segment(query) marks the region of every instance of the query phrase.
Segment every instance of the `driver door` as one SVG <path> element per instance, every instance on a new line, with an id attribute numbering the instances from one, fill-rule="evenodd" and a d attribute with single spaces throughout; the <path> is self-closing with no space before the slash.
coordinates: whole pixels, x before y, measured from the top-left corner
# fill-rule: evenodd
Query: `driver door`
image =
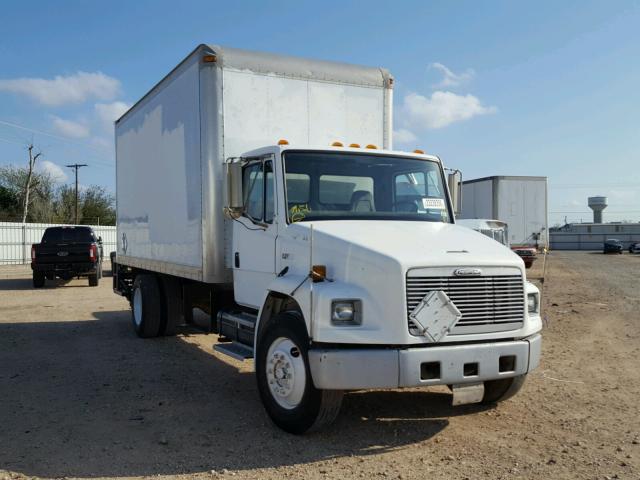
<path id="1" fill-rule="evenodd" d="M 233 244 L 232 258 L 235 299 L 238 304 L 259 309 L 262 303 L 267 287 L 276 276 L 275 270 L 277 227 L 275 220 L 275 207 L 273 157 L 269 156 L 250 160 L 243 168 L 243 184 L 244 214 L 233 222 Z"/>

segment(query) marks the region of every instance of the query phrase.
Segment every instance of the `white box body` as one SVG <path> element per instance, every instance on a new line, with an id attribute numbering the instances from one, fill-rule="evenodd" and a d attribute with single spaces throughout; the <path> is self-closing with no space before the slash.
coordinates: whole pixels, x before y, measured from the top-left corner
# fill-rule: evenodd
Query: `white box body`
<path id="1" fill-rule="evenodd" d="M 513 176 L 495 176 L 465 181 L 462 185 L 462 200 L 461 219 L 491 219 L 503 221 L 508 224 L 509 238 L 509 243 L 513 245 L 537 245 L 541 247 L 548 245 L 547 177 Z"/>
<path id="2" fill-rule="evenodd" d="M 335 141 L 391 148 L 392 80 L 387 70 L 201 45 L 116 122 L 116 181 L 118 242 L 117 249 L 119 263 L 210 283 L 226 283 L 231 281 L 231 271 L 225 267 L 225 252 L 231 240 L 223 213 L 223 163 L 226 158 L 240 156 L 247 151 L 274 144 L 283 139 L 296 146 L 328 146 Z M 206 55 L 215 56 L 215 62 L 203 62 Z"/>

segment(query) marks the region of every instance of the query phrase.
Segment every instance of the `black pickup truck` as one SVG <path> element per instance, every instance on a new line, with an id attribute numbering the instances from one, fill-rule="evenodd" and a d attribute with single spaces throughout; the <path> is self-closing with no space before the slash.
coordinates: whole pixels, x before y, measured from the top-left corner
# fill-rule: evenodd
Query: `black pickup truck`
<path id="1" fill-rule="evenodd" d="M 40 288 L 44 286 L 46 279 L 52 280 L 58 278 L 69 280 L 75 277 L 87 276 L 90 286 L 98 286 L 102 273 L 102 266 L 103 250 L 101 237 L 97 237 L 91 227 L 73 226 L 48 227 L 44 233 L 41 243 L 32 245 L 31 254 L 31 267 L 33 271 L 33 288 Z"/>

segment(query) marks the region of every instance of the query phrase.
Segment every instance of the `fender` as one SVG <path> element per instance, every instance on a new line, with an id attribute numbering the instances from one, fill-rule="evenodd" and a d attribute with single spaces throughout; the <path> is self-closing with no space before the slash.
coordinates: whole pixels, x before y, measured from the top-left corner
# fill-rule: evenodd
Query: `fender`
<path id="1" fill-rule="evenodd" d="M 310 329 L 309 321 L 310 317 L 310 303 L 309 284 L 311 280 L 308 275 L 294 274 L 288 274 L 281 277 L 276 277 L 269 285 L 263 296 L 255 327 L 254 344 L 254 351 L 257 351 L 257 344 L 258 334 L 265 309 L 269 296 L 274 293 L 287 297 L 293 298 L 298 304 L 303 314 L 308 333 Z"/>

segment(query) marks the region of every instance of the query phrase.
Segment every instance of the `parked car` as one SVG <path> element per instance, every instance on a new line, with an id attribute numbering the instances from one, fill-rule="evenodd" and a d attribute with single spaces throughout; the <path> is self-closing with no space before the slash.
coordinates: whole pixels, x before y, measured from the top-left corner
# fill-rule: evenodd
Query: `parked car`
<path id="1" fill-rule="evenodd" d="M 511 246 L 511 248 L 515 253 L 521 257 L 525 264 L 525 268 L 530 268 L 537 257 L 537 250 L 535 247 L 527 246 Z"/>
<path id="2" fill-rule="evenodd" d="M 640 242 L 635 242 L 637 243 L 632 243 L 629 247 L 629 253 L 640 253 Z"/>
<path id="3" fill-rule="evenodd" d="M 87 277 L 90 286 L 97 286 L 102 275 L 101 263 L 103 256 L 102 238 L 96 236 L 91 227 L 62 226 L 46 228 L 41 243 L 32 245 L 31 254 L 31 266 L 33 273 L 33 288 L 40 288 L 44 286 L 46 279 L 51 280 L 58 278 L 69 280 L 75 277 Z"/>
<path id="4" fill-rule="evenodd" d="M 623 252 L 623 247 L 622 242 L 616 239 L 608 239 L 604 242 L 604 246 L 603 253 L 607 254 L 608 253 L 617 253 L 622 254 Z"/>

